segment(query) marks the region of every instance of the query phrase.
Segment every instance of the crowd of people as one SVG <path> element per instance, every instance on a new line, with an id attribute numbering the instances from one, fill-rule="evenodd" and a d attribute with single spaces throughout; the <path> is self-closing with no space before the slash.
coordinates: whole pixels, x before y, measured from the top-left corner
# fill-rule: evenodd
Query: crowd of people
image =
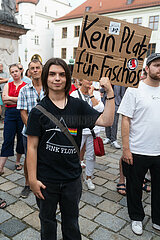
<path id="1" fill-rule="evenodd" d="M 3 71 L 3 63 L 0 63 L 0 83 L 2 87 L 2 98 L 0 102 L 1 107 L 5 104 L 5 110 L 3 140 L 0 159 L 0 175 L 4 175 L 4 167 L 8 157 L 14 156 L 14 140 L 17 135 L 15 171 L 23 170 L 20 161 L 21 155 L 25 154 L 24 168 L 25 184 L 20 197 L 27 198 L 31 191 L 35 194 L 40 213 L 41 235 L 41 240 L 57 239 L 57 228 L 56 213 L 58 202 L 61 213 L 63 239 L 82 240 L 78 222 L 79 210 L 79 203 L 82 191 L 82 168 L 86 168 L 84 182 L 89 190 L 94 191 L 95 186 L 92 180 L 96 158 L 94 151 L 92 131 L 98 136 L 102 127 L 105 128 L 106 137 L 103 144 L 109 144 L 116 149 L 121 149 L 120 145 L 117 141 L 117 134 L 119 114 L 122 115 L 121 133 L 122 137 L 122 156 L 120 160 L 120 178 L 116 188 L 119 194 L 126 195 L 128 211 L 133 232 L 138 235 L 143 234 L 143 226 L 142 222 L 145 216 L 142 204 L 142 190 L 147 192 L 151 191 L 151 215 L 154 229 L 160 230 L 160 214 L 159 210 L 160 192 L 159 186 L 160 172 L 160 132 L 159 128 L 160 102 L 160 53 L 155 53 L 148 56 L 142 80 L 140 82 L 138 88 L 125 88 L 121 86 L 112 85 L 107 77 L 102 77 L 99 81 L 99 89 L 96 89 L 91 81 L 84 79 L 75 79 L 73 85 L 69 68 L 66 62 L 59 58 L 51 58 L 44 65 L 37 59 L 33 59 L 28 65 L 25 76 L 22 64 L 13 64 L 9 66 L 10 79 Z M 146 175 L 149 169 L 151 177 L 151 190 L 146 184 Z M 7 199 L 0 199 L 0 208 L 5 208 L 7 204 Z"/>

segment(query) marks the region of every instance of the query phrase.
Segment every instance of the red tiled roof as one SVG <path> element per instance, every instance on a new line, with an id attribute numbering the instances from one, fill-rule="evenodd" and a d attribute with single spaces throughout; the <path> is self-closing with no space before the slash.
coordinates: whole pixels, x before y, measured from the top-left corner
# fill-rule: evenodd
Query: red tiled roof
<path id="1" fill-rule="evenodd" d="M 73 10 L 69 13 L 64 16 L 52 21 L 59 21 L 77 18 L 81 18 L 84 14 L 86 7 L 91 7 L 91 10 L 90 8 L 89 12 L 98 14 L 102 14 L 116 12 L 129 10 L 143 8 L 149 7 L 158 6 L 160 5 L 160 0 L 133 0 L 131 4 L 127 4 L 128 1 L 126 0 L 88 0 L 82 4 L 78 7 Z"/>
<path id="2" fill-rule="evenodd" d="M 39 0 L 16 0 L 17 5 L 19 3 L 30 3 L 37 4 Z"/>
<path id="3" fill-rule="evenodd" d="M 18 6 L 19 3 L 31 3 L 36 4 L 40 1 L 38 0 L 16 0 L 16 12 L 18 12 L 19 11 Z"/>

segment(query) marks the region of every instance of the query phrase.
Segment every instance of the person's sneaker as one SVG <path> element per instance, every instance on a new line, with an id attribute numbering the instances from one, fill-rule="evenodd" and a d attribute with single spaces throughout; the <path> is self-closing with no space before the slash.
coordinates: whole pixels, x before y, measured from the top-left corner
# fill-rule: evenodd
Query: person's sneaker
<path id="1" fill-rule="evenodd" d="M 155 229 L 160 231 L 160 225 L 154 224 L 151 226 Z"/>
<path id="2" fill-rule="evenodd" d="M 81 161 L 81 167 L 84 168 L 86 167 L 86 163 L 85 165 L 84 161 L 85 160 Z"/>
<path id="3" fill-rule="evenodd" d="M 111 146 L 117 149 L 121 149 L 121 146 L 116 142 L 118 141 L 113 141 L 112 143 L 111 141 Z"/>
<path id="4" fill-rule="evenodd" d="M 87 186 L 89 190 L 94 190 L 95 189 L 95 185 L 93 184 L 91 179 L 89 178 L 90 179 L 85 179 L 85 183 Z"/>
<path id="5" fill-rule="evenodd" d="M 30 187 L 29 186 L 25 186 L 21 193 L 20 197 L 25 198 L 27 198 L 29 195 L 30 191 Z"/>
<path id="6" fill-rule="evenodd" d="M 108 144 L 112 141 L 108 138 L 105 138 L 103 141 L 103 144 Z"/>
<path id="7" fill-rule="evenodd" d="M 143 231 L 142 226 L 142 222 L 140 221 L 132 221 L 131 227 L 132 225 L 132 230 L 135 234 L 140 235 L 142 235 Z"/>

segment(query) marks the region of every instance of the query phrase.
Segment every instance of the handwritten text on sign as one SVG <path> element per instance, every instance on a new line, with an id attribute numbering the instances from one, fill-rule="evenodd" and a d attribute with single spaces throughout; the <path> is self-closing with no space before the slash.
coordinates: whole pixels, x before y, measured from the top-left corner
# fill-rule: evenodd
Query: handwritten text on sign
<path id="1" fill-rule="evenodd" d="M 79 45 L 77 51 L 74 69 L 73 73 L 73 77 L 81 79 L 87 79 L 97 81 L 104 76 L 108 76 L 113 84 L 118 85 L 126 86 L 137 87 L 139 82 L 143 66 L 143 62 L 146 55 L 151 34 L 151 29 L 143 27 L 133 24 L 129 23 L 119 20 L 97 15 L 86 13 L 83 19 L 81 34 L 79 41 Z"/>

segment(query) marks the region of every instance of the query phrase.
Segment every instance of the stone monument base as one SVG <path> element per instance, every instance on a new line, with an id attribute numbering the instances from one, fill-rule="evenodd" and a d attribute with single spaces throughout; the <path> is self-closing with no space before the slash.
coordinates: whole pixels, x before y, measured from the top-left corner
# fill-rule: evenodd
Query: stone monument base
<path id="1" fill-rule="evenodd" d="M 14 63 L 18 63 L 18 41 L 20 36 L 24 34 L 28 31 L 28 29 L 24 29 L 23 25 L 22 25 L 15 23 L 9 23 L 4 21 L 0 21 L 0 63 L 3 63 L 4 67 L 4 71 L 8 72 L 8 67 L 9 65 Z"/>

